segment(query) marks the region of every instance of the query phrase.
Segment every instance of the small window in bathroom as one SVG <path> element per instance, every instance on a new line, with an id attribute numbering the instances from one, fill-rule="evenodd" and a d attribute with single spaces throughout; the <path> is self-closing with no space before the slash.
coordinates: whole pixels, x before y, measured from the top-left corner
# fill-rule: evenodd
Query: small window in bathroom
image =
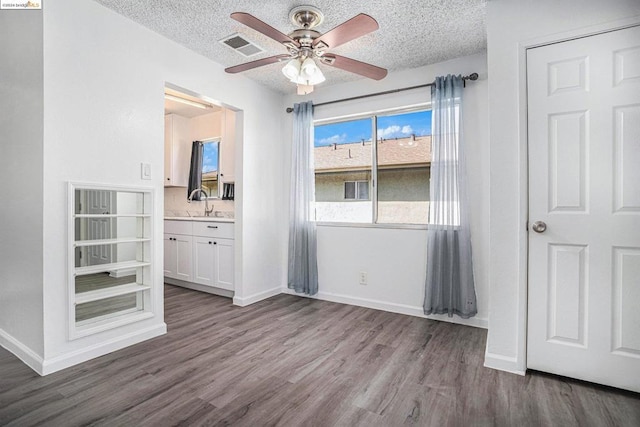
<path id="1" fill-rule="evenodd" d="M 201 188 L 204 189 L 210 198 L 220 198 L 219 173 L 220 145 L 219 139 L 203 141 L 202 175 Z"/>

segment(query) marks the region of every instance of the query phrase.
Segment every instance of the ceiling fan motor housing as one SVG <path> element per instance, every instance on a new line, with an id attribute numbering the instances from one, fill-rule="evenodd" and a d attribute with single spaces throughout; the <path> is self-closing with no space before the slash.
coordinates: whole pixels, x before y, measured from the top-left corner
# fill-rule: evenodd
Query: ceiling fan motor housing
<path id="1" fill-rule="evenodd" d="M 324 19 L 323 13 L 317 8 L 313 6 L 303 5 L 294 8 L 290 10 L 289 15 L 291 22 L 295 25 L 300 27 L 304 29 L 310 29 L 322 23 Z"/>

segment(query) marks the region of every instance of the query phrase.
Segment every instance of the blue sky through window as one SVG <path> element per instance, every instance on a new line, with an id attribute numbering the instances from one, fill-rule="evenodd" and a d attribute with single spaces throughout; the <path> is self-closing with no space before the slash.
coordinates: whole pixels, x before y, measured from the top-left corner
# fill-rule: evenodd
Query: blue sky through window
<path id="1" fill-rule="evenodd" d="M 378 116 L 378 138 L 384 138 L 386 139 L 407 137 L 413 134 L 417 136 L 431 135 L 431 110 L 426 111 L 413 112 L 387 116 Z M 363 139 L 367 141 L 371 141 L 371 119 L 367 118 L 358 120 L 315 126 L 314 137 L 314 145 L 317 147 L 330 145 L 335 143 L 340 144 L 359 142 Z"/>
<path id="2" fill-rule="evenodd" d="M 218 157 L 219 153 L 218 148 L 218 142 L 217 142 L 206 143 L 206 141 L 203 145 L 203 151 L 202 172 L 206 173 L 218 170 Z"/>

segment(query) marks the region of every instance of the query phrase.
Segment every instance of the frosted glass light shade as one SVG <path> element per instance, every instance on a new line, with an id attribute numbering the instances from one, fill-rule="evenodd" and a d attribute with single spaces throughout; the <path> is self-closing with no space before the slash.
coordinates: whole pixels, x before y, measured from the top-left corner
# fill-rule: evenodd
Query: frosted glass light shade
<path id="1" fill-rule="evenodd" d="M 290 80 L 295 83 L 298 78 L 300 74 L 301 65 L 299 59 L 292 59 L 283 67 L 282 71 L 285 76 Z"/>
<path id="2" fill-rule="evenodd" d="M 300 68 L 300 76 L 305 80 L 307 85 L 314 85 L 325 81 L 325 77 L 313 59 L 307 58 L 302 64 Z"/>

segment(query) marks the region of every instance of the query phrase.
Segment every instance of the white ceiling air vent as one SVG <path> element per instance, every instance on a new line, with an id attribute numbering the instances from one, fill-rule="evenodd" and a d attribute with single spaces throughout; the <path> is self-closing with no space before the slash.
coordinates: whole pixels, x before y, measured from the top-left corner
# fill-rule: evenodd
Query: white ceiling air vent
<path id="1" fill-rule="evenodd" d="M 248 40 L 243 36 L 237 33 L 226 37 L 219 41 L 227 46 L 246 57 L 250 57 L 263 52 L 265 50 L 258 46 L 254 43 Z"/>

